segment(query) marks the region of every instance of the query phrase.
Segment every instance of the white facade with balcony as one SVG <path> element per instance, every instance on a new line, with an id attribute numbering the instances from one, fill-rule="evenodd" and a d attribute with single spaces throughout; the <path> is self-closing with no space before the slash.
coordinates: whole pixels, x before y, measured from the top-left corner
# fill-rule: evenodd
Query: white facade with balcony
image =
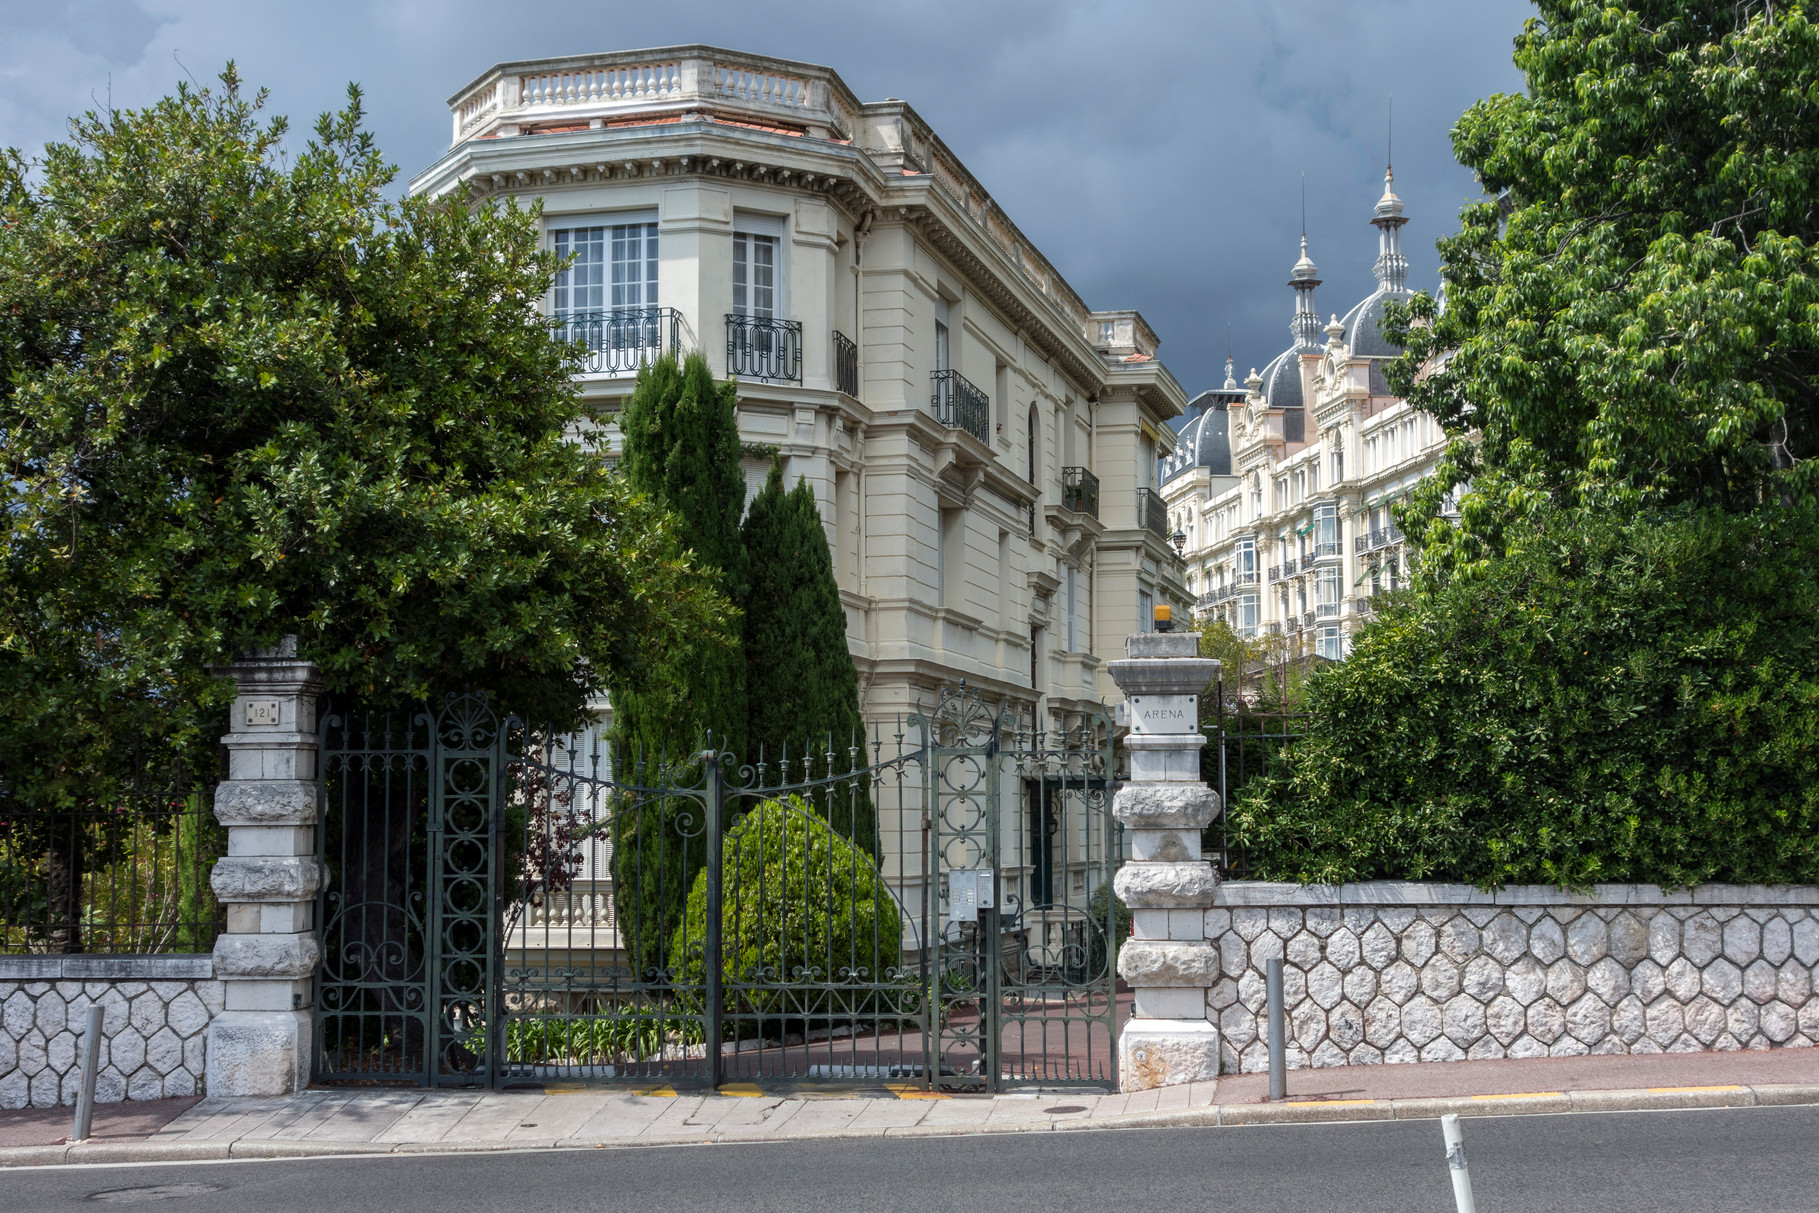
<path id="1" fill-rule="evenodd" d="M 1399 249 L 1404 210 L 1389 175 L 1371 223 L 1378 228 L 1377 289 L 1347 313 L 1321 326 L 1313 303 L 1318 276 L 1304 239 L 1289 285 L 1297 292 L 1291 346 L 1240 385 L 1233 381 L 1229 361 L 1225 386 L 1196 398 L 1177 453 L 1161 468 L 1171 525 L 1186 534 L 1186 575 L 1197 617 L 1224 620 L 1243 637 L 1280 636 L 1284 654 L 1343 659 L 1350 634 L 1369 616 L 1372 596 L 1407 584 L 1409 555 L 1388 510 L 1434 469 L 1447 441 L 1434 419 L 1391 394 L 1381 364 L 1402 353 L 1381 334 L 1384 303 L 1408 297 L 1405 259 Z"/>
<path id="2" fill-rule="evenodd" d="M 906 102 L 860 102 L 828 68 L 699 46 L 499 64 L 452 97 L 453 145 L 410 183 L 414 193 L 540 202 L 550 248 L 574 258 L 546 302 L 556 330 L 590 348 L 577 380 L 609 433 L 641 360 L 664 348 L 704 351 L 717 373 L 738 378 L 740 431 L 747 443 L 780 452 L 789 483 L 806 476 L 821 503 L 868 718 L 890 720 L 959 680 L 1065 726 L 1119 698 L 1101 662 L 1146 622 L 1150 604 L 1188 601 L 1154 476 L 1187 397 L 1156 357 L 1156 335 L 1135 311 L 1092 312 Z M 754 454 L 746 471 L 755 491 L 768 463 Z"/>

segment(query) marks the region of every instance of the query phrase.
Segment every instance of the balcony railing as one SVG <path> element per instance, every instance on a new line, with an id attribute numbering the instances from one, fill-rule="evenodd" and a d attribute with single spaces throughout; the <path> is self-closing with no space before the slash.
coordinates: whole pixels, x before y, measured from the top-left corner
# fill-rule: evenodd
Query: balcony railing
<path id="1" fill-rule="evenodd" d="M 802 322 L 730 313 L 726 315 L 728 339 L 727 352 L 727 374 L 763 382 L 787 381 L 801 383 Z"/>
<path id="2" fill-rule="evenodd" d="M 674 308 L 648 307 L 560 313 L 554 318 L 553 334 L 558 341 L 580 342 L 586 346 L 586 352 L 579 361 L 581 373 L 599 375 L 635 374 L 640 366 L 678 348 L 678 316 Z"/>
<path id="3" fill-rule="evenodd" d="M 859 370 L 858 347 L 854 341 L 837 330 L 832 333 L 837 390 L 856 399 L 859 393 Z"/>
<path id="4" fill-rule="evenodd" d="M 1085 467 L 1063 467 L 1062 473 L 1061 505 L 1074 513 L 1083 513 L 1095 518 L 1099 517 L 1099 479 Z"/>
<path id="5" fill-rule="evenodd" d="M 1319 542 L 1313 545 L 1313 556 L 1315 560 L 1339 557 L 1342 553 L 1342 543 L 1337 540 Z"/>
<path id="6" fill-rule="evenodd" d="M 1136 494 L 1138 525 L 1148 530 L 1167 544 L 1170 534 L 1166 505 L 1160 494 L 1152 488 L 1139 488 Z M 1250 577 L 1256 578 L 1253 572 Z"/>
<path id="7" fill-rule="evenodd" d="M 936 419 L 946 428 L 963 430 L 985 444 L 990 442 L 990 420 L 989 397 L 955 370 L 936 370 L 932 373 L 933 391 L 931 402 Z"/>
<path id="8" fill-rule="evenodd" d="M 1268 579 L 1271 583 L 1282 579 L 1283 573 L 1282 566 L 1278 565 L 1269 567 Z"/>
<path id="9" fill-rule="evenodd" d="M 1259 577 L 1255 570 L 1241 571 L 1233 573 L 1233 586 L 1256 585 Z"/>

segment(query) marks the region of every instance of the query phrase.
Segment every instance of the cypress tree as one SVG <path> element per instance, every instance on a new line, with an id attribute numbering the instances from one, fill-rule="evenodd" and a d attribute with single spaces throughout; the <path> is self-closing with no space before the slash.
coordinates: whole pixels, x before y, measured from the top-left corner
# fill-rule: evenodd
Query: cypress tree
<path id="1" fill-rule="evenodd" d="M 745 493 L 733 384 L 717 382 L 704 357 L 696 352 L 680 363 L 671 354 L 643 367 L 620 420 L 623 437 L 622 473 L 631 489 L 679 516 L 681 532 L 699 564 L 717 572 L 722 593 L 737 607 L 745 602 L 747 565 L 740 528 Z M 674 766 L 706 746 L 740 754 L 746 735 L 746 661 L 736 635 L 731 645 L 705 637 L 693 644 L 674 639 L 661 673 L 639 692 L 619 691 L 612 698 L 620 781 L 648 786 L 659 784 L 665 762 Z M 614 821 L 614 894 L 621 930 L 636 976 L 646 979 L 666 968 L 665 951 L 697 871 L 706 863 L 700 808 L 694 800 L 654 797 L 621 808 Z M 675 779 L 691 783 L 698 773 L 678 768 Z"/>
<path id="2" fill-rule="evenodd" d="M 833 571 L 829 546 L 813 491 L 804 479 L 785 493 L 780 462 L 773 462 L 764 488 L 754 499 L 743 528 L 750 578 L 745 620 L 748 703 L 748 761 L 768 763 L 767 782 L 822 778 L 868 765 L 856 674 L 846 640 L 846 620 Z M 865 782 L 857 779 L 812 797 L 834 828 L 869 854 L 876 854 L 876 823 Z"/>

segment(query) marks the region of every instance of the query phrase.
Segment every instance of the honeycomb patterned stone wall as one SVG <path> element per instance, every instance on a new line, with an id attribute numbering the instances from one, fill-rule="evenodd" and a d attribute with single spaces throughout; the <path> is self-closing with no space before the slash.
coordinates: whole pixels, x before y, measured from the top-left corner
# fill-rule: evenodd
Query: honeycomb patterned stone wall
<path id="1" fill-rule="evenodd" d="M 1573 897 L 1551 888 L 1515 888 L 1488 895 L 1468 886 L 1377 883 L 1328 887 L 1235 882 L 1222 886 L 1218 905 L 1206 913 L 1206 933 L 1221 952 L 1220 981 L 1208 992 L 1209 1016 L 1220 1025 L 1223 1072 L 1267 1070 L 1266 961 L 1283 958 L 1287 1064 L 1293 1067 L 1573 1055 L 1810 1047 L 1819 1041 L 1819 889 L 1708 887 L 1672 895 L 1651 886 L 1599 886 L 1590 897 Z"/>
<path id="2" fill-rule="evenodd" d="M 223 985 L 212 977 L 212 957 L 0 957 L 0 1110 L 73 1104 L 80 1082 L 80 1041 L 92 1001 L 103 1006 L 103 1035 L 96 1089 L 97 1102 L 145 1100 L 204 1092 L 207 1026 L 223 1006 Z M 113 969 L 136 975 L 93 976 Z M 55 980 L 19 979 L 40 976 Z"/>

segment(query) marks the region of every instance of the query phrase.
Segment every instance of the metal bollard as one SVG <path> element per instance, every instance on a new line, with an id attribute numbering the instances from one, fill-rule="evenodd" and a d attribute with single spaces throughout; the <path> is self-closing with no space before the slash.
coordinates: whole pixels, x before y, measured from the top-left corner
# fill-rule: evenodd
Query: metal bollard
<path id="1" fill-rule="evenodd" d="M 102 1032 L 103 1008 L 98 1002 L 91 1002 L 88 1008 L 85 1034 L 82 1041 L 81 1085 L 74 1111 L 74 1120 L 71 1142 L 84 1141 L 90 1136 L 98 1071 L 100 1037 Z"/>
<path id="2" fill-rule="evenodd" d="M 1283 989 L 1283 962 L 1280 957 L 1266 961 L 1266 989 L 1269 1041 L 1269 1097 L 1271 1101 L 1283 1100 L 1286 1096 L 1285 1023 Z"/>
<path id="3" fill-rule="evenodd" d="M 1457 1213 L 1476 1213 L 1459 1119 L 1457 1114 L 1445 1114 L 1440 1118 L 1454 1193 Z"/>

